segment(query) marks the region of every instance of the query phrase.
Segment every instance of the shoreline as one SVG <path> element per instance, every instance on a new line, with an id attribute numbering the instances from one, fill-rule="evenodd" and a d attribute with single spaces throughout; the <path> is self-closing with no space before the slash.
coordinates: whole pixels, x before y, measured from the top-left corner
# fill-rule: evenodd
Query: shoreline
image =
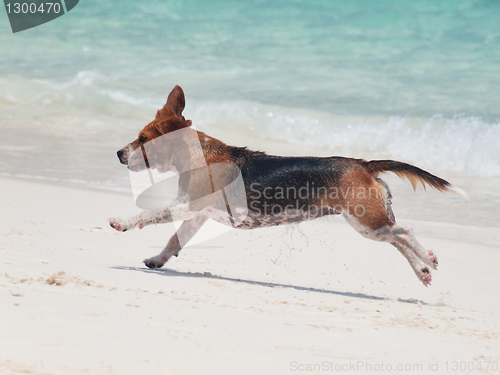
<path id="1" fill-rule="evenodd" d="M 173 226 L 163 225 L 120 233 L 107 226 L 108 216 L 127 216 L 138 211 L 130 196 L 1 178 L 1 183 L 0 284 L 4 305 L 0 327 L 0 368 L 16 375 L 26 368 L 36 374 L 110 373 L 134 374 L 139 372 L 245 374 L 265 373 L 282 374 L 295 373 L 290 364 L 317 364 L 324 360 L 341 364 L 362 360 L 369 364 L 440 364 L 440 372 L 445 374 L 445 361 L 500 362 L 500 331 L 497 315 L 500 303 L 491 297 L 499 294 L 500 276 L 495 265 L 500 263 L 500 248 L 416 235 L 425 247 L 434 250 L 441 263 L 430 288 L 423 287 L 403 257 L 392 246 L 364 239 L 339 218 L 333 222 L 318 220 L 297 225 L 249 231 L 235 230 L 204 243 L 187 247 L 160 270 L 148 270 L 140 261 L 159 252 L 173 233 Z"/>
<path id="2" fill-rule="evenodd" d="M 466 225 L 444 221 L 414 219 L 401 216 L 396 212 L 398 224 L 411 226 L 417 231 L 424 234 L 433 237 L 445 239 L 455 239 L 457 235 L 461 235 L 461 241 L 465 241 L 473 244 L 492 246 L 496 246 L 500 241 L 500 228 L 492 226 L 488 227 L 473 225 Z M 72 188 L 84 191 L 89 191 L 123 195 L 128 197 L 132 200 L 133 194 L 129 184 L 127 187 L 120 188 L 115 186 L 106 186 L 95 182 L 91 182 L 83 180 L 64 180 L 52 177 L 24 175 L 22 174 L 13 175 L 8 173 L 0 172 L 0 179 L 7 179 L 21 181 L 28 183 L 39 184 L 45 184 L 51 186 Z M 413 203 L 417 198 L 407 182 L 398 180 L 395 176 L 383 175 L 384 179 L 390 182 L 391 186 L 396 185 L 394 190 L 397 194 L 397 199 L 406 206 L 402 208 L 407 212 L 411 205 L 404 201 L 410 198 Z M 425 194 L 437 193 L 429 189 Z M 423 193 L 417 190 L 418 194 Z"/>

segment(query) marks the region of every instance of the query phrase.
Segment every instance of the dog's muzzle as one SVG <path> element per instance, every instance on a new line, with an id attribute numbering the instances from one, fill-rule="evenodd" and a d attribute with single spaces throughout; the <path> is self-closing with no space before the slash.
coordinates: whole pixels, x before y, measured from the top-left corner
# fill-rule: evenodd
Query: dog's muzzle
<path id="1" fill-rule="evenodd" d="M 129 150 L 129 146 L 127 146 L 117 151 L 117 155 L 121 164 L 128 165 Z"/>

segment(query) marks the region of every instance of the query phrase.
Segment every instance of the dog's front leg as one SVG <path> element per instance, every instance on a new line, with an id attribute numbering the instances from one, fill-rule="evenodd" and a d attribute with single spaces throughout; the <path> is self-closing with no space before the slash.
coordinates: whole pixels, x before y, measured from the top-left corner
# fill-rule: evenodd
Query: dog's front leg
<path id="1" fill-rule="evenodd" d="M 182 248 L 197 232 L 207 220 L 209 218 L 204 214 L 198 212 L 192 219 L 184 221 L 176 233 L 172 236 L 164 250 L 157 256 L 144 260 L 145 265 L 150 268 L 154 269 L 162 267 L 172 256 L 177 256 L 179 252 Z"/>
<path id="2" fill-rule="evenodd" d="M 188 220 L 194 216 L 194 213 L 189 211 L 187 204 L 180 203 L 176 203 L 164 208 L 155 210 L 145 211 L 128 219 L 110 218 L 108 220 L 111 226 L 118 231 L 123 232 L 139 227 L 139 230 L 148 225 L 175 221 Z"/>
<path id="3" fill-rule="evenodd" d="M 169 208 L 159 210 L 143 211 L 142 213 L 127 219 L 113 218 L 108 219 L 110 226 L 118 231 L 123 232 L 139 227 L 141 230 L 145 225 L 168 222 L 174 221 L 172 219 L 172 215 Z"/>

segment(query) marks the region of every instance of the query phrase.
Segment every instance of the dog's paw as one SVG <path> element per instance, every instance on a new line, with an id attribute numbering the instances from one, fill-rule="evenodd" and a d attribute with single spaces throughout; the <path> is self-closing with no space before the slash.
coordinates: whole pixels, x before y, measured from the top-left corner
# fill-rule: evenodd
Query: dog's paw
<path id="1" fill-rule="evenodd" d="M 429 264 L 433 269 L 437 270 L 438 262 L 437 258 L 433 253 L 433 252 L 429 250 L 428 252 L 428 256 L 430 261 L 430 264 Z"/>
<path id="2" fill-rule="evenodd" d="M 155 256 L 155 257 L 150 258 L 143 261 L 146 266 L 151 269 L 155 269 L 160 268 L 164 265 L 165 261 L 159 256 Z"/>
<path id="3" fill-rule="evenodd" d="M 430 272 L 428 268 L 426 267 L 422 267 L 421 270 L 420 279 L 424 285 L 425 287 L 429 286 L 432 280 L 432 277 Z"/>
<path id="4" fill-rule="evenodd" d="M 109 218 L 108 220 L 111 227 L 118 231 L 123 232 L 127 231 L 128 229 L 124 223 L 123 220 L 115 218 Z"/>

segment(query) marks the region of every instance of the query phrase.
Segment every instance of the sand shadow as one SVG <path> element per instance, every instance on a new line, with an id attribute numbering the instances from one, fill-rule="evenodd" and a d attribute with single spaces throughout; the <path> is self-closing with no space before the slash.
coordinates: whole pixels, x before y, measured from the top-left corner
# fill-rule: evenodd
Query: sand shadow
<path id="1" fill-rule="evenodd" d="M 121 266 L 110 267 L 113 269 L 131 271 L 136 271 L 164 276 L 175 277 L 182 277 L 207 278 L 211 279 L 229 281 L 237 283 L 242 283 L 252 285 L 256 285 L 264 287 L 278 287 L 326 294 L 377 301 L 392 301 L 416 305 L 420 304 L 426 306 L 438 306 L 437 305 L 414 299 L 395 299 L 360 293 L 344 292 L 332 290 L 313 288 L 295 285 L 276 283 L 272 283 L 253 280 L 240 279 L 216 275 L 214 275 L 208 272 L 203 273 L 197 272 L 182 272 L 167 268 L 155 269 Z M 444 307 L 442 304 L 438 307 Z"/>

